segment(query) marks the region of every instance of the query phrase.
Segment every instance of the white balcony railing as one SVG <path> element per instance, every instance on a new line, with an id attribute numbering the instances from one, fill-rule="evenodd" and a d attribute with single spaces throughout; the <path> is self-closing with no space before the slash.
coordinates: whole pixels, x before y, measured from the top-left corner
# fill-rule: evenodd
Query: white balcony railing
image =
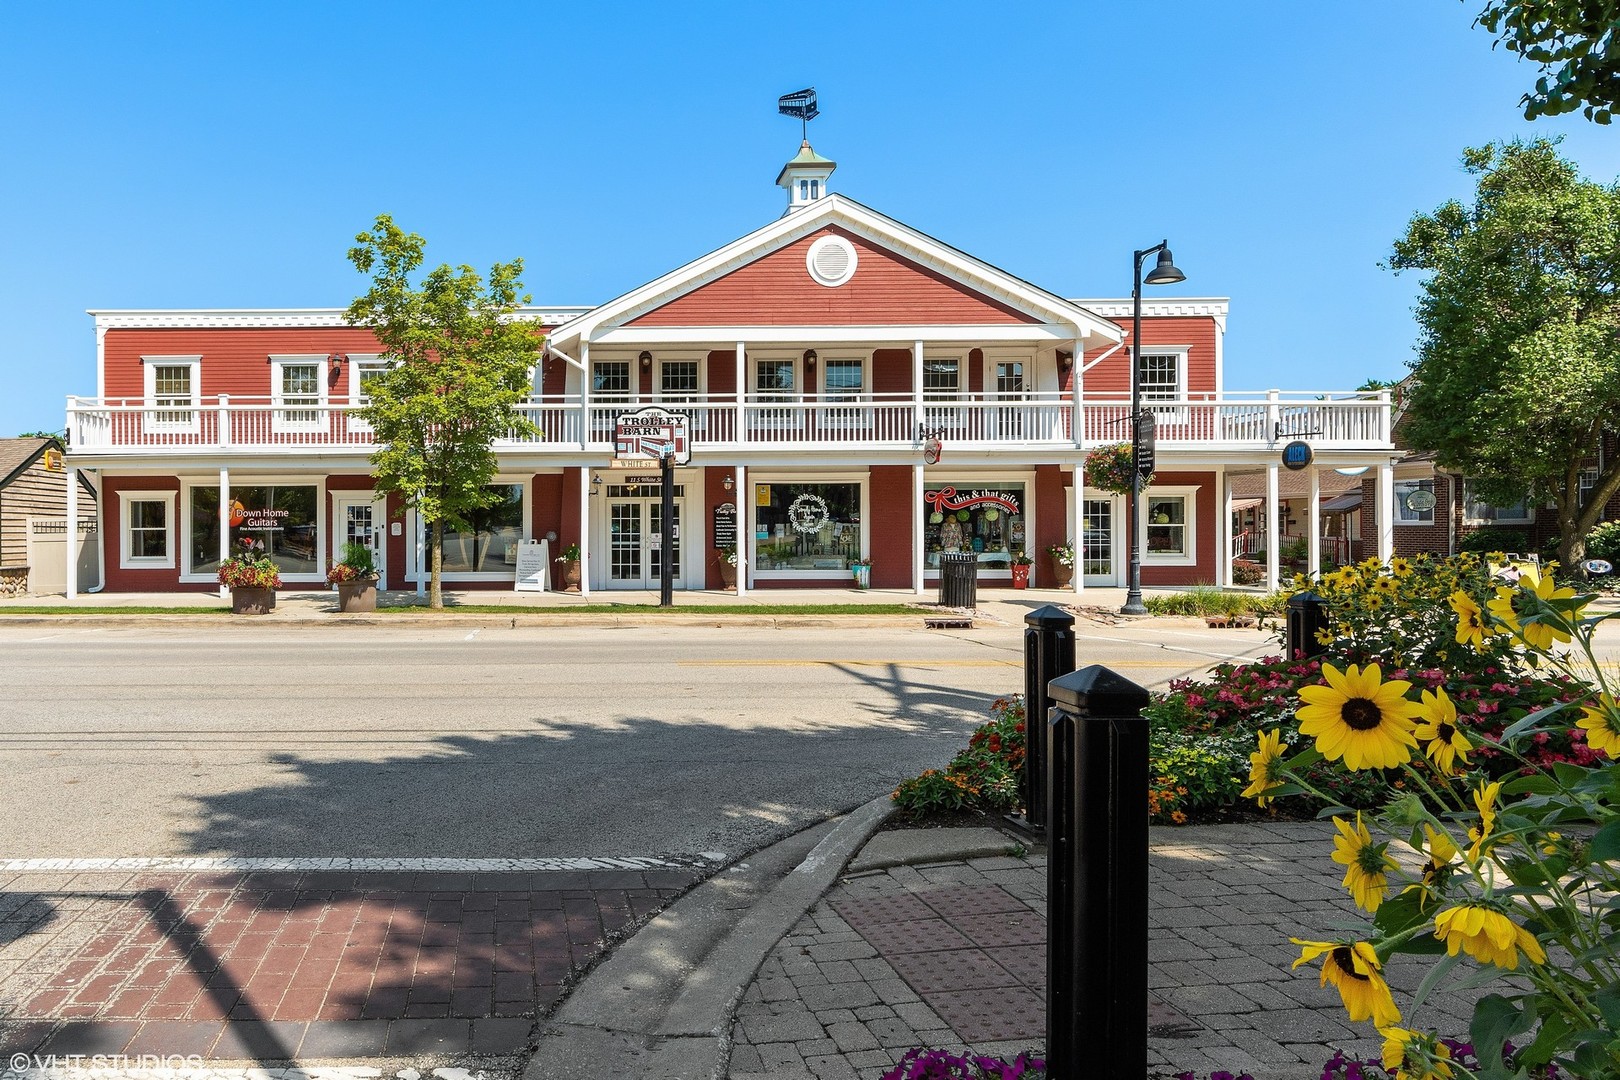
<path id="1" fill-rule="evenodd" d="M 500 440 L 498 448 L 564 451 L 611 450 L 616 416 L 654 403 L 688 414 L 694 444 L 707 449 L 766 448 L 902 449 L 916 446 L 925 430 L 960 448 L 1009 449 L 1033 445 L 1074 446 L 1075 402 L 1057 393 L 987 394 L 930 392 L 920 399 L 910 394 L 869 395 L 848 399 L 725 395 L 680 402 L 582 401 L 575 394 L 533 399 L 519 406 L 539 434 Z M 68 399 L 67 426 L 73 450 L 81 453 L 208 454 L 238 452 L 365 450 L 375 442 L 354 401 L 290 407 L 270 399 L 221 396 L 184 406 L 156 407 L 140 399 Z M 1385 393 L 1271 393 L 1200 395 L 1143 402 L 1155 413 L 1160 447 L 1268 448 L 1298 436 L 1318 448 L 1389 449 L 1390 404 Z M 1130 402 L 1126 395 L 1086 396 L 1078 403 L 1083 446 L 1127 440 Z"/>

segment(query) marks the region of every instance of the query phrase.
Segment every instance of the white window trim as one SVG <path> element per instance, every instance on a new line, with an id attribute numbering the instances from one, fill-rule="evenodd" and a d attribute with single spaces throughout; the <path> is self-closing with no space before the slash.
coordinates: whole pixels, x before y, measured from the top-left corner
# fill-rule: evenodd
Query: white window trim
<path id="1" fill-rule="evenodd" d="M 1140 356 L 1174 356 L 1176 360 L 1176 376 L 1177 384 L 1175 398 L 1182 400 L 1190 398 L 1189 381 L 1189 357 L 1191 345 L 1149 345 L 1141 347 Z M 1185 423 L 1189 420 L 1188 411 L 1185 407 L 1156 407 L 1144 396 L 1144 407 L 1151 408 L 1159 423 Z"/>
<path id="2" fill-rule="evenodd" d="M 828 429 L 870 427 L 874 421 L 873 411 L 869 406 L 873 400 L 872 365 L 872 354 L 847 354 L 818 357 L 816 380 L 817 427 Z M 828 395 L 844 391 L 828 389 L 827 372 L 831 362 L 851 362 L 860 364 L 861 376 L 861 389 L 853 396 L 833 398 Z"/>
<path id="3" fill-rule="evenodd" d="M 1402 516 L 1403 510 L 1402 489 L 1419 490 L 1422 483 L 1427 482 L 1431 485 L 1427 490 L 1438 496 L 1437 485 L 1434 481 L 1404 480 L 1394 482 L 1393 489 L 1396 506 L 1394 520 L 1395 526 L 1414 527 L 1433 527 L 1436 522 L 1435 513 L 1439 508 L 1438 498 L 1436 506 L 1425 512 L 1430 516 L 1427 521 L 1420 517 L 1407 519 Z"/>
<path id="4" fill-rule="evenodd" d="M 931 429 L 943 427 L 956 431 L 971 428 L 971 410 L 964 408 L 968 398 L 970 350 L 962 350 L 939 354 L 927 353 L 924 358 L 925 363 L 950 360 L 956 362 L 956 386 L 951 392 L 919 385 L 917 392 L 924 400 L 924 423 Z M 929 394 L 940 394 L 946 396 L 930 399 Z M 926 385 L 926 370 L 922 376 Z"/>
<path id="5" fill-rule="evenodd" d="M 1498 525 L 1524 525 L 1533 524 L 1535 520 L 1535 509 L 1527 497 L 1524 501 L 1526 516 L 1514 517 L 1477 518 L 1470 513 L 1475 500 L 1469 490 L 1467 479 L 1463 484 L 1463 516 L 1465 525 L 1486 527 Z"/>
<path id="6" fill-rule="evenodd" d="M 749 488 L 744 497 L 749 500 L 747 519 L 748 531 L 746 536 L 748 569 L 751 581 L 849 581 L 851 576 L 848 570 L 827 571 L 809 570 L 758 570 L 756 550 L 756 512 L 753 501 L 755 486 L 762 484 L 833 484 L 854 483 L 860 486 L 861 529 L 859 549 L 862 559 L 870 559 L 871 530 L 871 487 L 869 470 L 817 472 L 811 475 L 795 475 L 790 473 L 749 471 L 746 478 Z"/>
<path id="7" fill-rule="evenodd" d="M 653 403 L 687 415 L 690 430 L 702 432 L 707 430 L 708 410 L 706 406 L 708 390 L 707 352 L 676 352 L 667 355 L 655 353 L 652 366 L 651 393 Z M 691 402 L 679 401 L 665 397 L 663 386 L 663 370 L 666 363 L 695 363 L 698 379 L 697 388 L 690 394 L 697 399 Z"/>
<path id="8" fill-rule="evenodd" d="M 957 473 L 928 474 L 925 483 L 925 490 L 953 486 L 960 492 L 1006 485 L 1023 484 L 1024 490 L 1021 513 L 1026 525 L 1025 551 L 1034 560 L 1042 553 L 1036 549 L 1034 525 L 1036 521 L 1037 503 L 1036 496 L 1037 478 L 1034 472 L 1008 472 L 989 474 Z M 980 564 L 978 574 L 981 579 L 1011 581 L 1011 569 L 990 568 Z M 925 550 L 923 572 L 926 581 L 937 582 L 941 570 L 927 566 L 927 553 Z M 920 500 L 916 512 L 926 515 L 929 511 Z"/>
<path id="9" fill-rule="evenodd" d="M 520 540 L 533 539 L 533 474 L 508 474 L 502 473 L 488 481 L 490 486 L 507 485 L 520 486 L 522 493 L 522 529 Z M 407 539 L 405 565 L 405 580 L 414 583 L 419 579 L 426 581 L 431 577 L 430 568 L 418 566 L 418 553 L 415 539 L 418 534 L 418 511 L 412 509 L 406 512 L 405 533 Z M 507 568 L 494 572 L 446 572 L 441 575 L 443 582 L 515 581 L 515 568 Z M 425 547 L 422 554 L 426 555 Z"/>
<path id="10" fill-rule="evenodd" d="M 1143 529 L 1144 545 L 1142 559 L 1143 565 L 1191 566 L 1197 564 L 1197 497 L 1199 490 L 1197 485 L 1158 486 L 1154 484 L 1142 493 L 1140 522 Z M 1148 513 L 1153 498 L 1184 497 L 1186 507 L 1185 523 L 1183 527 L 1185 542 L 1185 554 L 1155 553 L 1145 547 L 1146 531 L 1150 524 Z"/>
<path id="11" fill-rule="evenodd" d="M 326 583 L 327 553 L 330 549 L 327 516 L 328 493 L 325 476 L 280 474 L 267 476 L 232 476 L 232 492 L 240 488 L 267 486 L 276 487 L 313 486 L 317 489 L 316 506 L 316 536 L 317 568 L 312 574 L 281 573 L 283 583 Z M 190 564 L 190 526 L 194 513 L 192 493 L 195 488 L 208 488 L 218 492 L 218 479 L 187 477 L 181 480 L 184 496 L 182 507 L 184 526 L 184 557 L 181 564 L 180 583 L 217 583 L 217 575 L 212 573 L 194 573 Z"/>
<path id="12" fill-rule="evenodd" d="M 199 433 L 201 401 L 200 384 L 200 354 L 184 355 L 142 355 L 144 400 L 148 408 L 143 413 L 143 431 L 151 433 Z M 160 366 L 182 366 L 190 368 L 190 417 L 186 420 L 176 421 L 163 419 L 166 411 L 156 409 L 156 368 Z"/>
<path id="13" fill-rule="evenodd" d="M 328 353 L 316 354 L 271 354 L 269 358 L 271 370 L 272 431 L 278 433 L 321 432 L 327 429 L 326 419 L 329 400 L 329 381 L 327 375 Z M 287 406 L 283 389 L 283 372 L 287 366 L 314 366 L 316 370 L 317 404 Z M 287 417 L 288 412 L 299 412 L 316 411 L 314 420 L 292 420 Z"/>
<path id="14" fill-rule="evenodd" d="M 345 415 L 348 431 L 370 433 L 372 429 L 369 423 L 358 415 L 358 411 L 368 403 L 361 390 L 361 375 L 364 370 L 388 370 L 392 365 L 380 354 L 350 354 L 349 355 L 349 391 L 347 400 L 349 408 Z"/>
<path id="15" fill-rule="evenodd" d="M 176 508 L 178 492 L 159 490 L 119 491 L 120 509 L 120 557 L 119 564 L 121 569 L 174 569 L 176 565 Z M 166 557 L 137 556 L 131 555 L 130 532 L 130 506 L 131 502 L 164 502 L 166 506 Z"/>

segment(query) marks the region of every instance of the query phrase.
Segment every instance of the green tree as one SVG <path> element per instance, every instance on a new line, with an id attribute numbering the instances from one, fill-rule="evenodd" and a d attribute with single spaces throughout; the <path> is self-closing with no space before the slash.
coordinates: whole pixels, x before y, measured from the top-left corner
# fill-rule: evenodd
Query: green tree
<path id="1" fill-rule="evenodd" d="M 1601 516 L 1603 505 L 1620 487 L 1620 459 L 1605 462 L 1584 508 L 1579 503 L 1579 471 L 1620 415 L 1620 308 L 1614 285 L 1620 278 L 1620 189 L 1583 180 L 1551 141 L 1541 140 L 1466 150 L 1464 168 L 1478 179 L 1473 204 L 1449 201 L 1431 214 L 1416 215 L 1394 248 L 1391 269 L 1427 271 L 1416 313 L 1420 330 L 1419 353 L 1411 365 L 1418 379 L 1407 404 L 1407 438 L 1415 449 L 1435 452 L 1442 467 L 1467 474 L 1479 497 L 1506 506 L 1522 498 L 1555 502 L 1560 533 L 1559 559 L 1568 567 L 1584 557 L 1584 537 Z"/>
<path id="2" fill-rule="evenodd" d="M 424 242 L 420 235 L 404 233 L 387 214 L 378 217 L 372 230 L 358 235 L 347 256 L 359 272 L 372 276 L 371 288 L 348 307 L 346 321 L 372 330 L 384 348 L 388 369 L 367 382 L 368 405 L 361 411 L 379 444 L 370 458 L 378 490 L 398 493 L 432 525 L 431 607 L 442 608 L 442 552 L 445 527 L 468 528 L 467 514 L 497 501 L 489 486 L 499 467 L 492 445 L 497 438 L 536 435 L 536 426 L 516 407 L 526 396 L 544 336 L 533 325 L 509 316 L 530 298 L 521 294 L 522 259 L 493 265 L 487 283 L 471 266 L 439 265 L 414 285 L 411 277 L 422 266 Z"/>
<path id="3" fill-rule="evenodd" d="M 1497 43 L 1539 65 L 1542 73 L 1533 91 L 1522 98 L 1526 120 L 1563 114 L 1582 107 L 1585 117 L 1599 124 L 1609 125 L 1620 91 L 1620 0 L 1490 0 L 1475 22 L 1497 36 Z"/>

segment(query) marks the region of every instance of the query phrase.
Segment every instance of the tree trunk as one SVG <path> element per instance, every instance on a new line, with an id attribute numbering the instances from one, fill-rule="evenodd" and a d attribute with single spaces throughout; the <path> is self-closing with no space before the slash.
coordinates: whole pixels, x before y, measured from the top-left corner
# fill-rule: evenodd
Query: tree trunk
<path id="1" fill-rule="evenodd" d="M 444 532 L 444 527 L 442 519 L 433 521 L 433 547 L 429 596 L 431 609 L 443 610 L 442 579 L 442 544 Z"/>
<path id="2" fill-rule="evenodd" d="M 1620 462 L 1615 462 L 1599 473 L 1585 507 L 1578 510 L 1579 502 L 1579 485 L 1577 472 L 1571 486 L 1558 501 L 1558 521 L 1560 532 L 1558 555 L 1561 567 L 1566 575 L 1577 573 L 1579 564 L 1586 559 L 1586 537 L 1603 518 L 1604 508 L 1620 488 Z"/>

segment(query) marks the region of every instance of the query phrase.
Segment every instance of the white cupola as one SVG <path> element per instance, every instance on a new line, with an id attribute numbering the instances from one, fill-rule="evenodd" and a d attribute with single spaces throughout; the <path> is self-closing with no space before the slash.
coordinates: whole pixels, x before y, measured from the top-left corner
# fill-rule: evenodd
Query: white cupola
<path id="1" fill-rule="evenodd" d="M 782 168 L 776 182 L 788 191 L 787 214 L 809 205 L 829 192 L 829 179 L 837 164 L 815 153 L 806 139 L 802 144 L 797 155 Z"/>

